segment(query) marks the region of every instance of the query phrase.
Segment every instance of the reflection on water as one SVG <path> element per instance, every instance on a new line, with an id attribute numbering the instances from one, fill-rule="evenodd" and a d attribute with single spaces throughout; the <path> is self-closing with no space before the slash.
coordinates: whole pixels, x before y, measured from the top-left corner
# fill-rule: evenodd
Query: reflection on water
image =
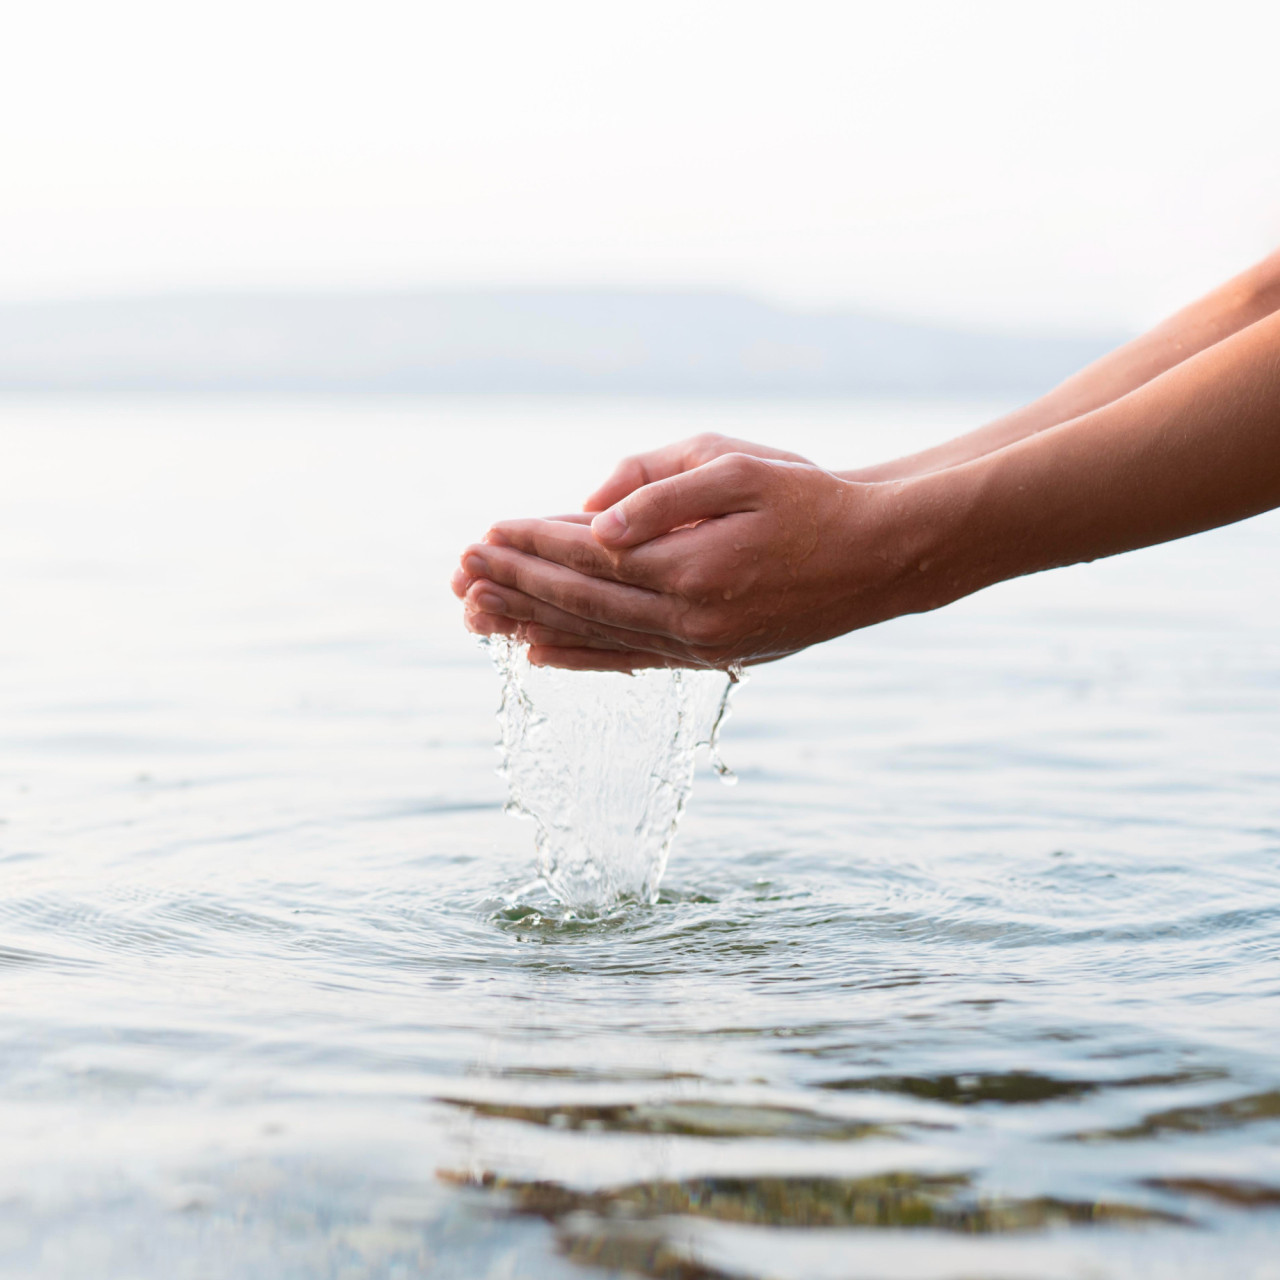
<path id="1" fill-rule="evenodd" d="M 473 1115 L 511 1119 L 558 1129 L 624 1133 L 667 1134 L 715 1138 L 764 1137 L 847 1141 L 870 1136 L 883 1136 L 892 1132 L 892 1127 L 819 1114 L 795 1108 L 720 1104 L 686 1100 L 649 1104 L 590 1105 L 569 1104 L 536 1106 L 440 1097 L 438 1101 L 463 1108 Z"/>
<path id="2" fill-rule="evenodd" d="M 576 1192 L 549 1181 L 524 1183 L 486 1173 L 476 1185 L 504 1193 L 516 1212 L 536 1214 L 558 1222 L 571 1214 L 591 1213 L 604 1231 L 612 1218 L 662 1218 L 673 1214 L 707 1217 L 722 1221 L 784 1227 L 924 1228 L 967 1233 L 1018 1232 L 1081 1223 L 1180 1222 L 1176 1216 L 1136 1206 L 1103 1202 L 1067 1202 L 1044 1197 L 1026 1200 L 976 1197 L 967 1176 L 929 1177 L 908 1173 L 890 1173 L 868 1178 L 709 1178 L 625 1185 L 595 1192 Z"/>
<path id="3" fill-rule="evenodd" d="M 1088 1131 L 1070 1136 L 1083 1141 L 1139 1139 L 1166 1134 L 1185 1133 L 1205 1133 L 1238 1128 L 1262 1121 L 1280 1121 L 1280 1091 L 1272 1090 L 1264 1093 L 1228 1099 L 1214 1104 L 1173 1108 L 1145 1116 L 1136 1125 L 1110 1130 Z"/>
<path id="4" fill-rule="evenodd" d="M 0 1277 L 135 1280 L 361 1277 L 973 1280 L 1221 1277 L 1274 1280 L 1280 1241 L 1280 597 L 1258 587 L 1280 554 L 1277 517 L 1136 557 L 1012 584 L 937 615 L 903 620 L 760 670 L 737 697 L 725 745 L 742 785 L 698 787 L 655 903 L 627 902 L 585 919 L 536 883 L 530 827 L 506 820 L 494 753 L 495 680 L 443 587 L 454 551 L 496 515 L 570 508 L 622 451 L 701 428 L 782 440 L 831 461 L 866 459 L 978 421 L 978 407 L 375 403 L 342 406 L 89 402 L 0 406 L 7 489 L 0 507 Z M 504 466 L 479 468 L 461 445 L 479 438 Z"/>
<path id="5" fill-rule="evenodd" d="M 1156 1178 L 1147 1180 L 1146 1184 L 1157 1189 L 1194 1196 L 1203 1196 L 1223 1202 L 1233 1207 L 1264 1209 L 1280 1205 L 1280 1188 L 1252 1182 L 1201 1178 Z"/>
<path id="6" fill-rule="evenodd" d="M 1027 1070 L 1003 1073 L 917 1077 L 885 1077 L 875 1076 L 823 1082 L 821 1086 L 826 1089 L 881 1091 L 904 1094 L 964 1106 L 992 1103 L 1005 1105 L 1043 1102 L 1082 1096 L 1103 1087 L 1097 1080 L 1055 1079 Z M 1189 1083 L 1223 1074 L 1209 1071 L 1150 1076 L 1107 1081 L 1108 1088 L 1143 1087 Z"/>

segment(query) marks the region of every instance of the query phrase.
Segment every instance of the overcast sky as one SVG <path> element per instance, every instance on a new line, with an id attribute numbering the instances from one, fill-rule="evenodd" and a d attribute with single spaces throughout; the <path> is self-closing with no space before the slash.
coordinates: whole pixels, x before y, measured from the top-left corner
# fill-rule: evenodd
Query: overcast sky
<path id="1" fill-rule="evenodd" d="M 8 9 L 0 51 L 0 299 L 181 289 L 539 284 L 734 287 L 805 305 L 848 305 L 990 325 L 1131 326 L 1145 322 L 1280 242 L 1280 4 L 1178 3 L 805 2 L 377 0 L 227 0 L 200 6 L 164 0 L 43 0 Z"/>

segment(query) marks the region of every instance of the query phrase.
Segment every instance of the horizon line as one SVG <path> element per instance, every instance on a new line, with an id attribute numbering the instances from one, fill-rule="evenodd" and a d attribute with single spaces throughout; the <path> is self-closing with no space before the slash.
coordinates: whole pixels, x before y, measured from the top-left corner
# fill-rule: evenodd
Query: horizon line
<path id="1" fill-rule="evenodd" d="M 59 307 L 224 301 L 260 302 L 313 300 L 335 302 L 382 299 L 534 297 L 712 299 L 734 300 L 783 315 L 818 318 L 850 316 L 892 324 L 995 337 L 1018 335 L 1061 339 L 1109 337 L 1123 342 L 1131 334 L 1121 324 L 1085 326 L 1074 322 L 1010 321 L 1001 324 L 985 321 L 974 326 L 956 319 L 899 310 L 853 301 L 812 305 L 792 302 L 760 290 L 730 285 L 692 285 L 479 283 L 475 284 L 380 286 L 295 285 L 274 287 L 185 286 L 127 290 L 96 291 L 19 297 L 0 297 L 0 311 L 39 310 Z"/>

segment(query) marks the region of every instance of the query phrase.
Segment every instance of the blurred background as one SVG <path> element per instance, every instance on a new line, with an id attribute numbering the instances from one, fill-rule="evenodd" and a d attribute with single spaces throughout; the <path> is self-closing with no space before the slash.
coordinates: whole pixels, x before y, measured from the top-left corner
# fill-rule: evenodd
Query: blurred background
<path id="1" fill-rule="evenodd" d="M 461 549 L 497 517 L 575 509 L 625 453 L 709 429 L 786 447 L 838 468 L 902 454 L 990 420 L 1280 243 L 1280 5 L 1256 3 L 599 3 L 46 0 L 6 8 L 0 39 L 0 1280 L 481 1280 L 849 1280 L 1275 1279 L 1280 1237 L 1280 825 L 1280 594 L 1280 513 L 1140 553 L 1002 584 L 933 614 L 899 618 L 759 669 L 735 695 L 723 751 L 741 786 L 699 779 L 657 902 L 583 921 L 537 886 L 531 829 L 506 817 L 494 749 L 499 683 L 446 584 Z M 552 675 L 601 717 L 642 679 Z"/>
<path id="2" fill-rule="evenodd" d="M 10 14 L 0 61 L 0 388 L 807 393 L 1035 390 L 1263 254 L 1280 236 L 1280 106 L 1272 84 L 1280 11 L 1261 3 L 1194 4 L 852 3 L 519 3 L 347 5 L 233 0 L 213 8 L 125 0 L 113 6 L 56 0 Z"/>

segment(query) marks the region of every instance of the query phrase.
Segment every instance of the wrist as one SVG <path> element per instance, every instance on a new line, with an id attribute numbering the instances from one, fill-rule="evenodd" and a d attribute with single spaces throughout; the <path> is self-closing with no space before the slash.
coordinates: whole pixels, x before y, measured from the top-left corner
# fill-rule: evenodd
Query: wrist
<path id="1" fill-rule="evenodd" d="M 858 627 L 906 613 L 926 612 L 943 606 L 999 580 L 1000 574 L 985 551 L 987 543 L 973 536 L 981 524 L 983 485 L 971 466 L 879 483 L 850 482 L 860 518 L 852 522 L 847 562 L 851 567 L 851 613 Z"/>

